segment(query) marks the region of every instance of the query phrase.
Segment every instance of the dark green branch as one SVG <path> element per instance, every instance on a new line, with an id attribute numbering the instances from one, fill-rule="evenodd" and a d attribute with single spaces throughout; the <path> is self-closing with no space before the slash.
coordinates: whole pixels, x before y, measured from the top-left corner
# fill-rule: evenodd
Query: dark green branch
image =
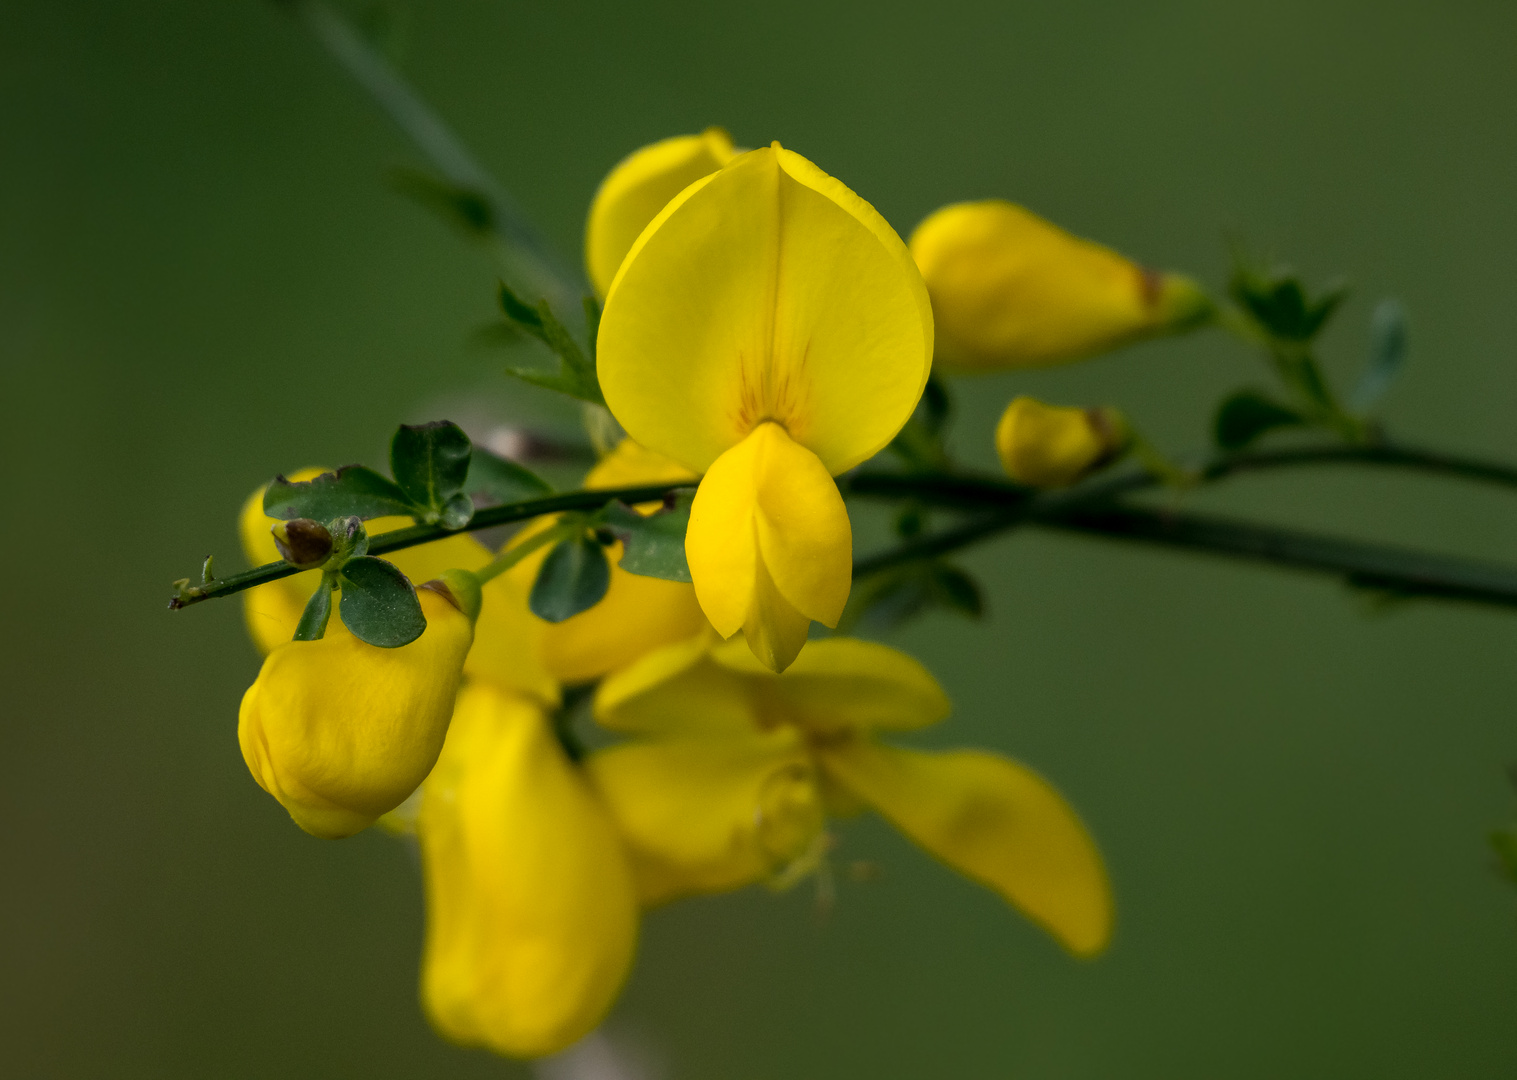
<path id="1" fill-rule="evenodd" d="M 1282 528 L 1267 528 L 1227 518 L 1123 506 L 1070 508 L 1050 515 L 1029 517 L 1030 523 L 1046 527 L 1230 556 L 1269 564 L 1341 575 L 1350 585 L 1381 590 L 1397 595 L 1466 600 L 1517 608 L 1517 568 L 1442 555 L 1435 555 L 1395 546 L 1362 542 Z"/>
<path id="2" fill-rule="evenodd" d="M 1199 484 L 1245 473 L 1303 466 L 1358 465 L 1407 469 L 1517 488 L 1517 468 L 1496 462 L 1389 444 L 1373 445 L 1336 445 L 1218 455 L 1201 466 L 1195 474 Z M 912 498 L 936 506 L 953 509 L 1009 508 L 1024 505 L 1036 492 L 1004 479 L 988 476 L 936 473 L 892 473 L 863 471 L 841 480 L 845 493 L 867 497 Z M 1158 486 L 1162 482 L 1147 471 L 1131 470 L 1090 480 L 1065 494 L 1086 503 Z"/>
<path id="3" fill-rule="evenodd" d="M 370 537 L 368 554 L 378 556 L 456 535 L 527 520 L 541 515 L 569 511 L 598 509 L 613 500 L 634 503 L 660 500 L 670 491 L 689 484 L 665 484 L 602 490 L 585 490 L 478 510 L 464 530 L 447 530 L 438 526 L 416 525 Z M 184 588 L 169 604 L 171 609 L 177 609 L 211 599 L 231 595 L 302 571 L 285 561 L 268 564 L 203 585 Z"/>

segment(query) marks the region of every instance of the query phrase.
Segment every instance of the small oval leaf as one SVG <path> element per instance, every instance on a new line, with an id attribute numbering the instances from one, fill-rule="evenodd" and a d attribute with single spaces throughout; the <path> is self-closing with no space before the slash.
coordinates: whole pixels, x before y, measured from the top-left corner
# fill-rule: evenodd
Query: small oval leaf
<path id="1" fill-rule="evenodd" d="M 462 491 L 470 467 L 472 443 L 460 427 L 448 421 L 438 421 L 420 425 L 400 425 L 391 442 L 391 471 L 398 485 L 413 502 L 439 514 L 452 497 Z"/>
<path id="2" fill-rule="evenodd" d="M 1226 450 L 1242 449 L 1270 430 L 1303 424 L 1305 419 L 1293 410 L 1272 401 L 1253 391 L 1241 391 L 1226 399 L 1219 408 L 1214 421 L 1214 437 L 1218 446 Z"/>
<path id="3" fill-rule="evenodd" d="M 582 537 L 561 542 L 552 549 L 543 563 L 529 596 L 529 606 L 533 613 L 550 622 L 561 622 L 593 606 L 601 600 L 609 587 L 610 567 L 602 546 L 592 538 Z"/>
<path id="4" fill-rule="evenodd" d="M 350 465 L 303 482 L 292 482 L 279 475 L 269 485 L 264 494 L 264 511 L 267 516 L 285 520 L 308 518 L 323 522 L 352 516 L 362 519 L 396 515 L 411 515 L 417 509 L 399 486 L 376 471 L 360 465 Z"/>
<path id="5" fill-rule="evenodd" d="M 400 647 L 417 639 L 426 628 L 426 621 L 413 585 L 399 569 L 387 561 L 375 557 L 361 556 L 348 561 L 338 573 L 341 590 L 340 614 L 343 622 L 355 636 L 369 644 L 384 648 Z"/>

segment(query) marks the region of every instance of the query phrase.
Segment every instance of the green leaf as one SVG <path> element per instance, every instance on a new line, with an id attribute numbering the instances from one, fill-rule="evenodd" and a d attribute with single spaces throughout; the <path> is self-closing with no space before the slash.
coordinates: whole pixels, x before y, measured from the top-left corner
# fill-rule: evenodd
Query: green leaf
<path id="1" fill-rule="evenodd" d="M 933 597 L 939 606 L 974 619 L 983 617 L 985 609 L 983 593 L 979 585 L 970 575 L 958 568 L 945 563 L 934 563 L 930 570 L 930 578 L 933 588 Z"/>
<path id="2" fill-rule="evenodd" d="M 533 306 L 520 299 L 505 283 L 499 285 L 499 300 L 506 320 L 522 332 L 544 343 L 558 359 L 557 370 L 545 370 L 514 365 L 507 368 L 508 373 L 525 381 L 596 404 L 604 405 L 593 361 L 573 338 L 545 300 Z"/>
<path id="3" fill-rule="evenodd" d="M 400 487 L 415 505 L 426 509 L 423 519 L 429 524 L 437 521 L 446 507 L 463 492 L 471 461 L 472 445 L 468 437 L 457 425 L 445 420 L 421 425 L 400 425 L 391 442 L 391 471 Z M 448 527 L 457 528 L 466 523 L 472 514 L 472 503 L 461 521 Z M 455 506 L 452 516 L 455 520 L 460 509 Z"/>
<path id="4" fill-rule="evenodd" d="M 307 602 L 293 636 L 294 641 L 315 641 L 323 637 L 328 624 L 332 606 L 332 577 L 323 573 L 320 583 Z"/>
<path id="5" fill-rule="evenodd" d="M 1315 297 L 1311 296 L 1299 278 L 1287 270 L 1260 271 L 1240 265 L 1235 268 L 1230 287 L 1232 297 L 1267 334 L 1281 341 L 1297 343 L 1308 342 L 1319 333 L 1347 295 L 1347 287 L 1336 286 Z"/>
<path id="6" fill-rule="evenodd" d="M 553 494 L 552 486 L 524 466 L 479 447 L 475 446 L 464 488 L 469 494 L 492 503 L 505 504 L 544 497 Z"/>
<path id="7" fill-rule="evenodd" d="M 685 583 L 692 582 L 684 545 L 694 489 L 679 489 L 663 509 L 647 516 L 619 501 L 612 502 L 606 509 L 605 527 L 624 544 L 624 552 L 617 565 L 631 573 Z"/>
<path id="8" fill-rule="evenodd" d="M 399 486 L 376 471 L 360 465 L 350 465 L 303 482 L 292 482 L 278 475 L 265 490 L 264 513 L 271 517 L 287 520 L 307 518 L 323 521 L 351 516 L 363 519 L 396 515 L 413 515 L 418 509 Z"/>
<path id="9" fill-rule="evenodd" d="M 601 600 L 609 587 L 610 567 L 601 544 L 587 535 L 558 543 L 549 553 L 541 567 L 529 597 L 529 606 L 533 613 L 547 621 L 555 623 L 561 622 L 593 606 Z"/>
<path id="10" fill-rule="evenodd" d="M 1216 444 L 1224 450 L 1240 450 L 1270 430 L 1305 424 L 1305 420 L 1299 413 L 1275 402 L 1254 391 L 1246 390 L 1234 394 L 1222 402 L 1215 416 L 1213 433 Z"/>
<path id="11" fill-rule="evenodd" d="M 337 572 L 341 589 L 340 615 L 345 625 L 359 639 L 377 647 L 392 648 L 403 646 L 417 639 L 425 629 L 426 621 L 413 585 L 397 567 L 385 560 L 369 556 L 360 556 L 350 560 Z"/>
<path id="12" fill-rule="evenodd" d="M 883 572 L 855 585 L 837 629 L 839 633 L 848 633 L 861 624 L 881 632 L 897 628 L 926 611 L 933 601 L 933 587 L 923 563 L 912 563 Z"/>
<path id="13" fill-rule="evenodd" d="M 1351 407 L 1357 412 L 1367 412 L 1383 395 L 1404 366 L 1408 348 L 1408 337 L 1405 311 L 1400 302 L 1392 298 L 1386 298 L 1377 305 L 1371 319 L 1371 344 L 1368 364 L 1350 398 Z"/>
<path id="14" fill-rule="evenodd" d="M 493 234 L 496 223 L 494 208 L 487 195 L 477 190 L 457 185 L 425 171 L 407 168 L 397 168 L 390 171 L 389 178 L 392 188 L 435 214 L 470 237 L 482 238 Z"/>

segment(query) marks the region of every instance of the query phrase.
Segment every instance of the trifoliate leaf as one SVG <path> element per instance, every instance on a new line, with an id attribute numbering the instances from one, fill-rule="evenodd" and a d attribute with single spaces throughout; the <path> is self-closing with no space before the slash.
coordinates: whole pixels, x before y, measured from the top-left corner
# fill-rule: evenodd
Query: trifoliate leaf
<path id="1" fill-rule="evenodd" d="M 1213 433 L 1216 444 L 1224 450 L 1241 450 L 1270 430 L 1305 424 L 1305 420 L 1300 414 L 1253 391 L 1245 390 L 1234 394 L 1222 402 L 1215 416 Z"/>
<path id="2" fill-rule="evenodd" d="M 341 591 L 340 614 L 345 625 L 355 636 L 369 644 L 385 648 L 401 647 L 417 639 L 425 629 L 426 621 L 413 585 L 397 567 L 385 560 L 369 556 L 361 556 L 349 560 L 337 573 Z"/>
<path id="3" fill-rule="evenodd" d="M 412 515 L 418 509 L 399 486 L 376 471 L 360 465 L 350 465 L 303 482 L 292 482 L 278 475 L 265 491 L 263 507 L 267 516 L 287 520 L 306 518 L 322 521 L 353 516 L 362 519 L 396 515 Z"/>
<path id="4" fill-rule="evenodd" d="M 471 463 L 472 445 L 467 435 L 456 425 L 446 420 L 419 425 L 403 425 L 398 428 L 391 442 L 391 470 L 397 483 L 411 501 L 424 510 L 422 517 L 428 524 L 438 521 L 445 507 L 463 492 Z M 466 516 L 451 528 L 461 527 L 473 513 L 471 505 Z M 462 508 L 455 506 L 452 516 L 456 519 Z"/>
<path id="5" fill-rule="evenodd" d="M 688 583 L 692 581 L 684 545 L 694 493 L 692 489 L 680 489 L 665 507 L 647 517 L 618 500 L 606 508 L 605 527 L 623 543 L 624 551 L 618 565 L 630 573 Z"/>
<path id="6" fill-rule="evenodd" d="M 1239 265 L 1234 272 L 1229 289 L 1235 301 L 1267 334 L 1281 341 L 1297 343 L 1309 341 L 1319 333 L 1347 295 L 1347 287 L 1336 286 L 1315 297 L 1310 296 L 1302 281 L 1287 270 L 1262 271 Z"/>
<path id="7" fill-rule="evenodd" d="M 533 613 L 550 622 L 561 622 L 593 606 L 603 598 L 609 586 L 610 568 L 602 546 L 593 538 L 586 536 L 561 542 L 551 550 L 541 567 L 529 597 L 529 606 Z"/>

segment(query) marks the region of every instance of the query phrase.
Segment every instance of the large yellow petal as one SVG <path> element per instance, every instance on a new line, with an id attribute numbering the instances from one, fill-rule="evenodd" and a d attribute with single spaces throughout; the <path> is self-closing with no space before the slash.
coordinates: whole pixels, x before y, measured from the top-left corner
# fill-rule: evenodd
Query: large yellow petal
<path id="1" fill-rule="evenodd" d="M 782 727 L 764 733 L 754 729 L 742 737 L 635 741 L 592 753 L 586 761 L 587 772 L 607 805 L 630 853 L 642 903 L 652 905 L 686 895 L 726 891 L 771 878 L 808 851 L 823 827 L 822 804 L 811 759 L 795 729 Z"/>
<path id="2" fill-rule="evenodd" d="M 428 1016 L 445 1037 L 515 1057 L 536 1057 L 562 1050 L 595 1027 L 613 1002 L 632 963 L 638 913 L 632 876 L 610 820 L 581 775 L 562 754 L 539 704 L 479 683 L 462 691 L 444 753 L 424 788 L 418 826 L 426 880 L 428 921 L 422 976 L 422 999 Z"/>
<path id="3" fill-rule="evenodd" d="M 980 371 L 1049 365 L 1080 359 L 1146 336 L 1189 327 L 1205 317 L 1211 305 L 1199 287 L 1187 277 L 1150 271 L 1107 248 L 1072 235 L 1019 206 L 1000 200 L 952 204 L 931 214 L 912 232 L 910 249 L 926 282 L 936 321 L 938 362 L 952 371 Z"/>
<path id="4" fill-rule="evenodd" d="M 593 706 L 596 721 L 609 730 L 629 734 L 665 737 L 740 738 L 759 726 L 753 696 L 746 680 L 711 661 L 708 631 L 687 640 L 650 651 L 634 663 L 606 678 L 598 687 Z"/>
<path id="5" fill-rule="evenodd" d="M 720 666 L 751 679 L 760 715 L 766 720 L 798 724 L 816 735 L 827 736 L 862 730 L 914 730 L 937 723 L 949 716 L 951 704 L 938 682 L 918 660 L 889 646 L 857 639 L 836 637 L 809 642 L 794 663 L 781 675 L 773 675 L 739 642 L 729 642 L 712 649 L 712 659 Z"/>
<path id="6" fill-rule="evenodd" d="M 428 625 L 418 640 L 397 649 L 376 648 L 357 639 L 334 616 L 324 638 L 314 641 L 288 641 L 269 652 L 257 679 L 243 697 L 237 735 L 246 762 L 256 781 L 285 807 L 299 826 L 314 835 L 338 839 L 361 830 L 406 799 L 432 769 L 444 740 L 474 623 L 437 592 L 422 589 L 418 594 Z"/>
<path id="7" fill-rule="evenodd" d="M 609 408 L 629 434 L 644 445 L 700 473 L 765 420 L 779 422 L 835 476 L 882 449 L 911 415 L 929 372 L 932 353 L 932 313 L 919 275 L 899 237 L 868 203 L 803 158 L 776 146 L 745 153 L 720 171 L 683 189 L 644 231 L 625 259 L 609 292 L 598 338 L 598 373 Z"/>
<path id="8" fill-rule="evenodd" d="M 674 136 L 641 148 L 619 162 L 601 183 L 592 203 L 586 227 L 585 255 L 588 274 L 598 294 L 605 296 L 625 255 L 641 233 L 671 199 L 691 183 L 718 170 L 737 154 L 726 131 L 714 126 L 699 135 Z"/>
<path id="9" fill-rule="evenodd" d="M 774 670 L 783 670 L 802 649 L 811 619 L 835 627 L 851 587 L 851 530 L 845 506 L 835 484 L 814 454 L 792 440 L 780 425 L 767 422 L 713 463 L 696 493 L 686 537 L 686 553 L 698 599 L 712 626 L 725 638 L 742 629 L 754 653 Z"/>
<path id="10" fill-rule="evenodd" d="M 996 891 L 1077 955 L 1094 955 L 1106 947 L 1112 930 L 1113 906 L 1107 876 L 1097 848 L 1080 819 L 1055 789 L 1028 767 L 981 750 L 928 753 L 883 746 L 864 738 L 823 748 L 821 764 L 834 779 L 875 808 L 913 840 L 954 869 Z"/>

